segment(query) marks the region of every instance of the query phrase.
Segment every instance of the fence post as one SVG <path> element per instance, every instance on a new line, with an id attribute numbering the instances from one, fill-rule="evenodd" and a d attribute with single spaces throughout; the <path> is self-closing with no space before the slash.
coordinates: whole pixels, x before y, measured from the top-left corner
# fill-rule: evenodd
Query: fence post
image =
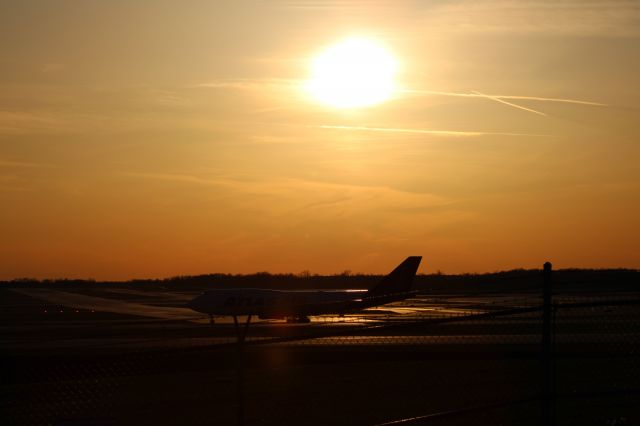
<path id="1" fill-rule="evenodd" d="M 239 426 L 244 426 L 245 422 L 244 389 L 244 378 L 245 380 L 244 370 L 245 356 L 244 349 L 246 333 L 246 327 L 243 334 L 238 321 L 237 316 L 234 316 L 234 323 L 237 335 L 236 352 L 236 381 L 237 389 L 236 394 L 238 411 L 237 412 L 238 418 L 237 418 Z M 247 322 L 247 328 L 251 317 L 249 315 Z"/>
<path id="2" fill-rule="evenodd" d="M 549 426 L 555 425 L 555 396 L 553 386 L 554 382 L 552 364 L 553 360 L 552 341 L 552 266 L 551 262 L 545 262 L 543 269 L 543 324 L 541 360 L 542 362 L 542 424 Z"/>

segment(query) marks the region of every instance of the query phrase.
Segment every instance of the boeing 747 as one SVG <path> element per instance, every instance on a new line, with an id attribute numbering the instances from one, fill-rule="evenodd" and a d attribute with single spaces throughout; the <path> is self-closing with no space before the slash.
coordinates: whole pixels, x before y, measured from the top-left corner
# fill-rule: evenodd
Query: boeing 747
<path id="1" fill-rule="evenodd" d="M 285 319 L 289 322 L 309 322 L 309 316 L 328 314 L 335 314 L 339 315 L 410 298 L 416 293 L 411 287 L 421 260 L 421 256 L 410 256 L 378 283 L 368 290 L 314 290 L 294 291 L 248 288 L 211 290 L 205 292 L 188 303 L 188 307 L 198 312 L 209 314 L 213 324 L 213 316 L 233 316 L 236 324 L 238 316 L 248 316 L 247 325 L 254 314 L 262 319 Z"/>

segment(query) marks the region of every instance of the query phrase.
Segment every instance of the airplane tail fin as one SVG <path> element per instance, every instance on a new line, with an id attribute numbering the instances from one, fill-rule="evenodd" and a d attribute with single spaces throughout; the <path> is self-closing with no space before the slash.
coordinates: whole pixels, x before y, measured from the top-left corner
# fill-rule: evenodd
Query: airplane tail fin
<path id="1" fill-rule="evenodd" d="M 391 273 L 384 277 L 382 281 L 369 289 L 369 294 L 376 296 L 408 292 L 411 290 L 413 282 L 415 276 L 422 258 L 421 256 L 410 256 L 394 269 Z"/>

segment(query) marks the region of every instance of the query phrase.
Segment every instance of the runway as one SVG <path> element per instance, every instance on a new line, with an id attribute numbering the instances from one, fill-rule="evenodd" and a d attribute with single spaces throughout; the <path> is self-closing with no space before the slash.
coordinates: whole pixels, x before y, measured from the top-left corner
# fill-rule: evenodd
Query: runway
<path id="1" fill-rule="evenodd" d="M 91 296 L 66 291 L 38 288 L 32 289 L 11 289 L 12 291 L 46 302 L 46 304 L 59 305 L 73 309 L 80 309 L 153 318 L 168 320 L 194 320 L 198 319 L 203 315 L 197 314 L 187 308 L 163 306 L 159 306 L 148 304 L 137 303 L 119 299 Z M 119 294 L 142 294 L 148 297 L 156 297 L 161 298 L 162 296 L 155 293 L 150 294 L 142 292 L 123 289 L 110 289 L 107 291 Z"/>
<path id="2" fill-rule="evenodd" d="M 83 287 L 66 289 L 38 288 L 21 288 L 3 289 L 2 302 L 5 314 L 0 326 L 0 343 L 12 353 L 64 353 L 70 351 L 132 351 L 144 349 L 201 347 L 233 344 L 237 339 L 232 317 L 216 317 L 212 326 L 206 316 L 183 306 L 199 292 L 172 292 L 162 289 L 110 287 L 94 288 Z M 249 344 L 317 347 L 322 346 L 402 346 L 411 345 L 427 347 L 461 345 L 469 347 L 515 345 L 532 346 L 539 345 L 541 328 L 540 298 L 534 294 L 503 294 L 487 296 L 456 295 L 432 297 L 426 295 L 342 316 L 332 315 L 312 316 L 309 324 L 289 324 L 281 320 L 252 319 L 247 338 Z M 571 311 L 564 313 L 562 326 L 556 336 L 558 344 L 591 341 L 605 341 L 612 344 L 623 343 L 627 336 L 619 335 L 603 338 L 607 330 L 584 315 L 573 315 Z M 613 317 L 607 321 L 607 328 L 615 327 L 617 319 Z M 629 313 L 619 320 L 622 327 L 629 319 Z M 505 316 L 500 316 L 500 312 L 510 312 Z"/>
<path id="3" fill-rule="evenodd" d="M 542 320 L 538 293 L 423 295 L 347 316 L 313 316 L 309 324 L 291 324 L 278 320 L 257 320 L 251 322 L 245 346 L 237 345 L 236 330 L 231 318 L 217 318 L 212 326 L 207 317 L 183 307 L 198 291 L 171 291 L 163 287 L 71 286 L 51 288 L 0 288 L 0 343 L 4 351 L 0 367 L 9 383 L 0 388 L 6 404 L 0 406 L 17 424 L 75 424 L 166 423 L 167 418 L 179 419 L 181 424 L 207 419 L 207 423 L 234 424 L 238 380 L 244 380 L 249 424 L 334 424 L 336 409 L 351 420 L 356 411 L 365 425 L 407 417 L 536 395 L 539 388 Z M 639 305 L 598 304 L 611 298 L 638 299 L 638 294 L 556 296 L 555 300 L 587 303 L 586 307 L 559 309 L 555 314 L 555 345 L 563 392 L 632 389 L 636 384 Z M 522 423 L 522 407 L 515 407 L 512 418 L 525 425 L 539 422 Z M 475 415 L 461 418 L 461 424 L 479 423 Z M 630 414 L 638 402 L 632 399 L 624 407 Z M 373 411 L 353 407 L 382 407 Z M 498 424 L 490 419 L 478 424 Z M 333 409 L 317 412 L 319 406 Z"/>

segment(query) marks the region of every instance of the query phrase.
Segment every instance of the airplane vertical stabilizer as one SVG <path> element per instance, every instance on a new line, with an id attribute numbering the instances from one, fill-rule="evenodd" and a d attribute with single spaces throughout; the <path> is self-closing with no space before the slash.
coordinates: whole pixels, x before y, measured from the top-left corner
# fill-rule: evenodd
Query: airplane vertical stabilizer
<path id="1" fill-rule="evenodd" d="M 413 282 L 415 276 L 422 258 L 421 256 L 410 256 L 398 266 L 379 283 L 369 289 L 369 294 L 375 296 L 408 292 L 411 290 Z"/>

